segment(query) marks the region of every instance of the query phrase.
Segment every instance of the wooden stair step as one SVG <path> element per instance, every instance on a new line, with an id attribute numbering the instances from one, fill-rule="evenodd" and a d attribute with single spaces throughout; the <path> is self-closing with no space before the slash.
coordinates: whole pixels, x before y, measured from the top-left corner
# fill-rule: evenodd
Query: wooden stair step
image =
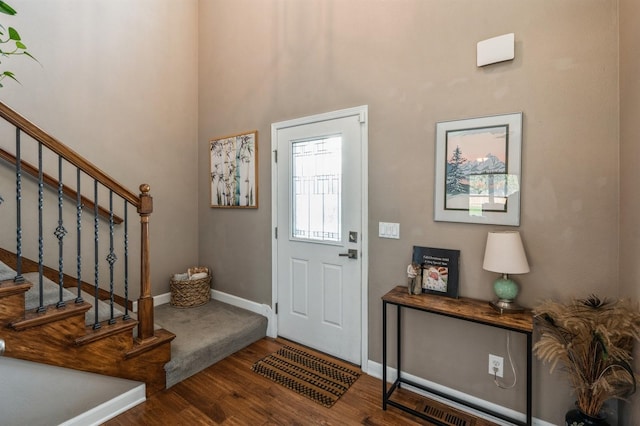
<path id="1" fill-rule="evenodd" d="M 33 310 L 25 313 L 24 318 L 11 322 L 10 327 L 17 331 L 21 331 L 30 328 L 76 316 L 81 316 L 84 324 L 84 314 L 93 307 L 88 302 L 84 302 L 80 303 L 69 303 L 62 307 L 58 308 L 55 304 L 46 306 L 44 312 L 38 312 Z"/>
<path id="2" fill-rule="evenodd" d="M 164 344 L 172 341 L 176 336 L 172 333 L 164 329 L 155 329 L 153 337 L 143 340 L 138 338 L 134 339 L 134 344 L 133 348 L 125 353 L 125 359 L 129 359 L 141 355 L 141 354 L 154 349 Z"/>
<path id="3" fill-rule="evenodd" d="M 25 293 L 32 287 L 32 283 L 25 281 L 18 284 L 11 279 L 0 282 L 0 325 L 4 326 L 17 318 L 23 317 L 25 313 Z"/>
<path id="4" fill-rule="evenodd" d="M 26 293 L 32 286 L 31 282 L 25 281 L 21 283 L 17 283 L 12 280 L 0 281 L 0 298 L 8 297 L 14 295 L 22 293 Z"/>
<path id="5" fill-rule="evenodd" d="M 145 382 L 147 396 L 166 388 L 166 374 L 164 367 L 171 358 L 171 343 L 176 336 L 165 329 L 150 330 L 151 336 L 145 339 L 135 338 L 134 330 L 140 321 L 131 318 L 124 320 L 120 314 L 111 325 L 108 319 L 100 322 L 100 327 L 95 330 L 93 324 L 85 325 L 85 317 L 93 307 L 89 301 L 77 303 L 73 300 L 67 301 L 65 306 L 59 308 L 47 298 L 42 312 L 25 308 L 25 302 L 30 300 L 28 291 L 34 289 L 34 284 L 28 278 L 18 284 L 12 279 L 0 280 L 0 329 L 6 329 L 3 337 L 8 343 L 7 356 L 43 363 Z M 65 275 L 65 290 L 77 292 L 77 280 Z M 30 273 L 37 272 L 36 264 L 27 262 L 23 257 L 23 272 Z M 52 269 L 44 268 L 44 276 L 55 282 Z M 108 299 L 112 296 L 100 288 L 99 300 Z M 0 248 L 0 261 L 10 265 L 4 261 L 7 252 Z M 82 283 L 82 290 L 93 290 L 93 286 Z M 130 306 L 131 301 L 120 298 Z M 9 278 L 6 273 L 2 278 Z"/>
<path id="6" fill-rule="evenodd" d="M 118 320 L 113 324 L 109 324 L 107 320 L 100 323 L 100 328 L 94 329 L 92 325 L 88 325 L 85 329 L 86 333 L 82 336 L 75 339 L 74 342 L 76 346 L 82 346 L 105 338 L 120 333 L 125 332 L 131 334 L 133 329 L 138 323 L 138 321 L 132 319 Z"/>

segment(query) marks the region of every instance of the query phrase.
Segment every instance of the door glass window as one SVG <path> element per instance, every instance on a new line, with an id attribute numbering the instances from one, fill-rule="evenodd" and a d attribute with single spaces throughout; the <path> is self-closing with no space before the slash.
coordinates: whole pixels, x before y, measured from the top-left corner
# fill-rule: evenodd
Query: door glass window
<path id="1" fill-rule="evenodd" d="M 292 237 L 296 239 L 303 239 L 316 241 L 341 242 L 341 201 L 342 179 L 342 136 L 333 136 L 325 138 L 293 142 L 291 151 L 292 217 Z"/>

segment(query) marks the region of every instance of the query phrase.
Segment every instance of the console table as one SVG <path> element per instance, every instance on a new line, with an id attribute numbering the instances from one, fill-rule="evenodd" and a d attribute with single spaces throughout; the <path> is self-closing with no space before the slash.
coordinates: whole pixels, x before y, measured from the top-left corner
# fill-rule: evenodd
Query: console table
<path id="1" fill-rule="evenodd" d="M 461 298 L 455 299 L 442 296 L 429 294 L 409 295 L 406 286 L 397 286 L 382 297 L 383 335 L 382 369 L 383 401 L 382 407 L 384 411 L 390 405 L 434 423 L 443 426 L 447 424 L 390 399 L 394 391 L 404 383 L 493 416 L 518 425 L 532 426 L 532 348 L 533 316 L 530 310 L 519 313 L 500 314 L 491 307 L 488 302 L 467 298 Z M 526 423 L 455 397 L 450 396 L 431 388 L 404 378 L 401 373 L 402 346 L 401 341 L 401 331 L 402 327 L 401 310 L 406 308 L 473 322 L 525 334 L 527 343 L 526 388 Z M 389 304 L 397 306 L 397 379 L 388 389 L 387 380 L 387 308 Z"/>

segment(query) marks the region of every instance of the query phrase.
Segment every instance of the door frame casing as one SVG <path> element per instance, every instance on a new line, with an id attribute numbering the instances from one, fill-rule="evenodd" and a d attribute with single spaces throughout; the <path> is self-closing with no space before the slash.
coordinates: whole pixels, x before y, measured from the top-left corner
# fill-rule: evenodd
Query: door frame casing
<path id="1" fill-rule="evenodd" d="M 278 284 L 277 280 L 278 274 L 278 251 L 276 233 L 278 214 L 278 181 L 276 155 L 278 140 L 278 131 L 281 129 L 353 116 L 359 116 L 361 143 L 360 149 L 361 165 L 361 189 L 360 193 L 361 199 L 361 251 L 360 256 L 361 260 L 360 283 L 361 292 L 360 296 L 361 310 L 361 369 L 366 373 L 368 369 L 368 265 L 369 258 L 368 247 L 369 236 L 368 228 L 368 105 L 355 107 L 278 122 L 271 125 L 271 149 L 272 155 L 271 179 L 272 198 L 271 196 L 272 212 L 272 308 L 274 314 L 274 325 L 273 330 L 276 336 L 278 331 L 276 308 L 278 300 Z M 287 235 L 285 231 L 280 232 L 280 236 Z"/>

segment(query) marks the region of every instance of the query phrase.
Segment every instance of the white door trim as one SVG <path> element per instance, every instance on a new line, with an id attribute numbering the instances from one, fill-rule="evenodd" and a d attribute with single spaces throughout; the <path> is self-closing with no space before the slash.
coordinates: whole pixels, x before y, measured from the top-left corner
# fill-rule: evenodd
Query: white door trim
<path id="1" fill-rule="evenodd" d="M 278 215 L 278 186 L 277 168 L 275 155 L 278 140 L 277 133 L 280 129 L 316 122 L 343 118 L 353 116 L 359 116 L 361 127 L 361 157 L 362 161 L 361 180 L 361 196 L 362 214 L 361 221 L 362 225 L 361 236 L 361 314 L 361 369 L 366 373 L 368 369 L 368 262 L 368 170 L 368 105 L 351 108 L 278 122 L 271 125 L 272 174 L 271 179 L 272 195 L 271 199 L 272 209 L 272 309 L 274 313 L 278 300 L 277 287 L 278 267 L 277 263 L 278 253 L 277 248 L 276 231 Z M 277 336 L 277 321 L 274 321 L 275 332 Z"/>

